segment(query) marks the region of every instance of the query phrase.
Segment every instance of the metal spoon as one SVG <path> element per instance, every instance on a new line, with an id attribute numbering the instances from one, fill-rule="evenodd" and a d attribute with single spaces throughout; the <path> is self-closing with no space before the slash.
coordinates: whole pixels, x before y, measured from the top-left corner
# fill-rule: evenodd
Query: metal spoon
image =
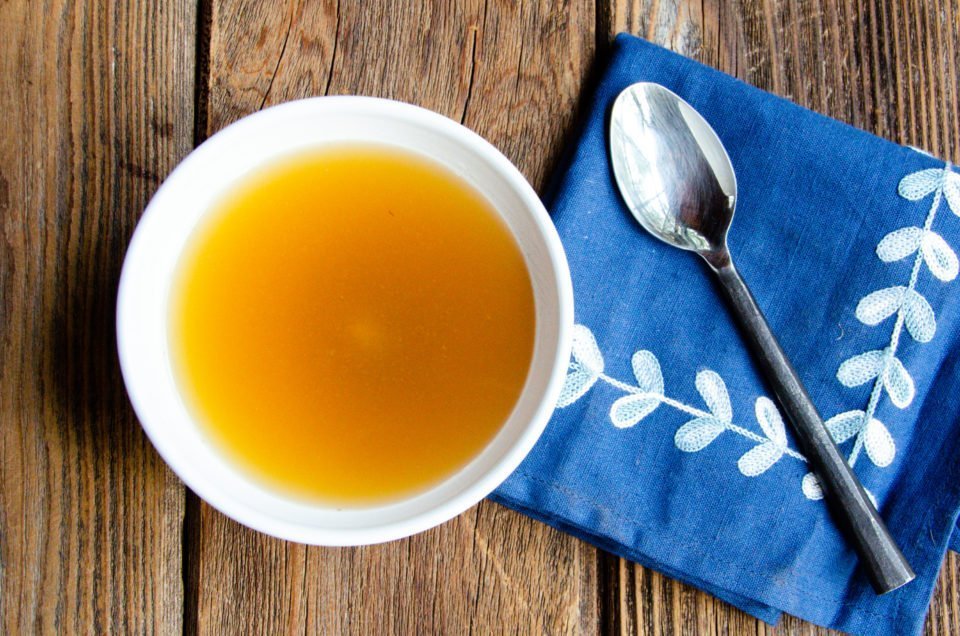
<path id="1" fill-rule="evenodd" d="M 610 125 L 610 148 L 614 172 L 621 194 L 634 217 L 651 234 L 669 244 L 701 255 L 715 272 L 765 376 L 797 434 L 797 438 L 821 484 L 840 525 L 845 527 L 876 591 L 882 595 L 911 581 L 915 576 L 859 482 L 840 453 L 803 386 L 734 265 L 727 246 L 727 235 L 734 213 L 737 190 L 735 174 L 728 155 L 715 132 L 693 107 L 664 87 L 653 83 L 636 83 L 623 90 L 614 103 Z"/>

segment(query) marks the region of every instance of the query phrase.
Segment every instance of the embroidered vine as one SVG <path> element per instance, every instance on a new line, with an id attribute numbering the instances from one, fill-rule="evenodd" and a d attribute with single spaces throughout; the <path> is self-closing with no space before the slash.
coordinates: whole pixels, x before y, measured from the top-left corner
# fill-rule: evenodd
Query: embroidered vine
<path id="1" fill-rule="evenodd" d="M 773 402 L 763 395 L 755 399 L 754 410 L 760 433 L 734 423 L 729 393 L 722 377 L 712 370 L 704 369 L 697 373 L 694 384 L 706 407 L 706 411 L 666 395 L 663 376 L 658 359 L 651 351 L 639 350 L 630 359 L 636 384 L 628 384 L 606 374 L 604 360 L 592 332 L 584 325 L 575 325 L 574 330 L 571 362 L 557 405 L 561 408 L 574 404 L 600 380 L 626 394 L 614 401 L 608 414 L 614 426 L 623 429 L 633 427 L 663 405 L 691 416 L 674 434 L 674 443 L 679 450 L 690 453 L 702 451 L 726 430 L 753 442 L 753 446 L 740 456 L 737 462 L 738 469 L 744 476 L 753 477 L 763 474 L 785 456 L 805 462 L 805 456 L 788 447 L 783 419 Z M 862 412 L 853 411 L 837 415 L 825 423 L 835 436 L 844 434 L 854 420 L 859 423 Z M 803 492 L 813 500 L 812 490 L 820 488 L 810 473 L 802 482 Z"/>
<path id="2" fill-rule="evenodd" d="M 893 263 L 915 255 L 906 285 L 896 285 L 873 291 L 860 300 L 855 311 L 856 318 L 865 325 L 875 327 L 895 315 L 889 343 L 884 349 L 867 351 L 850 357 L 839 366 L 836 376 L 838 381 L 846 387 L 857 387 L 872 381 L 873 385 L 864 411 L 851 411 L 846 426 L 833 434 L 837 444 L 854 439 L 848 462 L 853 468 L 864 451 L 871 462 L 879 467 L 889 466 L 895 457 L 896 447 L 889 429 L 874 415 L 885 393 L 893 405 L 904 410 L 913 402 L 916 390 L 913 378 L 898 355 L 904 329 L 916 343 L 928 343 L 934 338 L 937 325 L 934 311 L 928 301 L 916 288 L 924 266 L 937 279 L 943 282 L 953 281 L 960 270 L 957 255 L 947 242 L 932 228 L 943 201 L 955 215 L 960 216 L 960 175 L 952 171 L 949 163 L 942 168 L 926 169 L 906 175 L 898 185 L 898 194 L 908 201 L 917 202 L 933 195 L 923 227 L 909 226 L 892 231 L 881 240 L 876 249 L 877 256 L 884 263 Z M 812 499 L 822 498 L 819 486 L 804 492 Z M 804 479 L 816 484 L 815 478 L 809 474 Z"/>
<path id="3" fill-rule="evenodd" d="M 755 404 L 755 413 L 762 435 L 733 423 L 733 413 L 727 387 L 720 375 L 708 368 L 696 374 L 695 385 L 708 410 L 700 409 L 665 395 L 664 381 L 659 361 L 653 353 L 645 350 L 637 351 L 630 360 L 637 385 L 628 384 L 604 374 L 604 361 L 592 332 L 584 325 L 575 325 L 571 363 L 557 406 L 562 408 L 575 402 L 600 380 L 627 394 L 612 403 L 609 416 L 616 428 L 630 428 L 664 405 L 694 417 L 675 431 L 674 443 L 683 452 L 697 452 L 707 447 L 724 431 L 732 432 L 754 442 L 754 446 L 738 459 L 738 467 L 743 475 L 754 476 L 764 473 L 785 455 L 803 461 L 805 457 L 788 447 L 783 420 L 772 401 L 764 396 L 758 397 Z"/>
<path id="4" fill-rule="evenodd" d="M 896 315 L 888 347 L 881 350 L 866 351 L 842 362 L 836 376 L 844 386 L 855 387 L 874 381 L 866 409 L 841 412 L 824 422 L 838 445 L 854 439 L 848 462 L 853 467 L 864 450 L 870 461 L 881 468 L 891 465 L 897 448 L 887 427 L 874 416 L 884 393 L 897 408 L 906 409 L 913 400 L 916 388 L 911 375 L 897 355 L 903 329 L 918 343 L 931 342 L 936 332 L 935 313 L 926 298 L 915 289 L 924 264 L 934 277 L 946 283 L 955 279 L 960 271 L 960 263 L 953 249 L 932 228 L 942 201 L 960 217 L 960 174 L 953 173 L 949 164 L 943 168 L 923 170 L 903 177 L 898 187 L 899 195 L 912 202 L 934 195 L 923 227 L 905 227 L 886 234 L 877 247 L 877 255 L 885 264 L 899 261 L 916 254 L 907 284 L 888 287 L 867 294 L 856 306 L 855 315 L 860 322 L 873 327 Z M 765 396 L 757 397 L 753 408 L 760 433 L 735 423 L 727 386 L 720 375 L 708 369 L 697 372 L 694 384 L 705 405 L 706 411 L 666 395 L 660 363 L 651 351 L 639 350 L 630 358 L 636 384 L 625 383 L 606 374 L 604 360 L 592 331 L 582 325 L 575 325 L 571 362 L 557 405 L 559 409 L 575 403 L 600 380 L 626 394 L 613 402 L 608 417 L 616 428 L 632 428 L 662 405 L 692 417 L 675 431 L 674 445 L 683 452 L 693 453 L 703 450 L 726 431 L 751 441 L 752 445 L 736 462 L 741 474 L 751 477 L 763 474 L 785 456 L 805 462 L 805 457 L 788 446 L 783 419 L 773 402 Z M 800 487 L 807 499 L 818 500 L 824 496 L 814 473 L 806 473 Z"/>

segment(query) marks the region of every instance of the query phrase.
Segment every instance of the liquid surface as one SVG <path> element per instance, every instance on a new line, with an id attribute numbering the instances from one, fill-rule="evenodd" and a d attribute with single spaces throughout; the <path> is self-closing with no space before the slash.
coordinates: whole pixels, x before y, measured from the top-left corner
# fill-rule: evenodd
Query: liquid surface
<path id="1" fill-rule="evenodd" d="M 180 261 L 171 299 L 171 348 L 177 382 L 190 408 L 212 441 L 231 459 L 262 482 L 300 498 L 347 506 L 379 503 L 424 490 L 454 473 L 482 450 L 509 416 L 522 389 L 532 356 L 535 325 L 534 302 L 529 275 L 517 245 L 486 200 L 448 170 L 406 152 L 375 146 L 340 146 L 292 156 L 260 169 L 222 199 L 194 232 Z"/>

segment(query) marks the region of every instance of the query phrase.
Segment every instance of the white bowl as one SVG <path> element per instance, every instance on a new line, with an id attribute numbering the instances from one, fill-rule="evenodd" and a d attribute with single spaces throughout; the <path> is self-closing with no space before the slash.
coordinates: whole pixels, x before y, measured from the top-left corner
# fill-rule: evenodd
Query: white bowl
<path id="1" fill-rule="evenodd" d="M 324 97 L 291 102 L 261 111 L 230 125 L 193 151 L 167 178 L 149 204 L 129 245 L 120 281 L 117 314 L 117 332 L 120 361 L 130 399 L 148 436 L 164 459 L 191 489 L 220 511 L 243 524 L 276 537 L 319 545 L 361 545 L 397 539 L 428 529 L 463 512 L 495 489 L 522 461 L 541 434 L 553 410 L 569 360 L 573 314 L 572 288 L 565 255 L 557 234 L 539 198 L 521 174 L 496 148 L 463 126 L 433 112 L 394 101 L 362 97 Z M 535 346 L 528 378 L 514 410 L 493 440 L 462 470 L 422 494 L 377 507 L 339 509 L 301 502 L 260 485 L 222 456 L 193 422 L 176 386 L 168 346 L 168 306 L 172 275 L 188 236 L 215 199 L 253 169 L 277 157 L 309 147 L 347 141 L 391 144 L 429 157 L 453 170 L 486 196 L 509 227 L 524 256 L 534 290 L 536 310 Z"/>

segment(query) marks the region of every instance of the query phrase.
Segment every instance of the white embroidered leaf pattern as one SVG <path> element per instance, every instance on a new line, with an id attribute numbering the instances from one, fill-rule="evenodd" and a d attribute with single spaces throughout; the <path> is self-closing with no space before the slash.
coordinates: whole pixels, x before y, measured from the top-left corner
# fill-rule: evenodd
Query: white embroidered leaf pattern
<path id="1" fill-rule="evenodd" d="M 960 174 L 945 170 L 946 174 L 944 180 L 944 197 L 950 210 L 956 215 L 960 217 Z"/>
<path id="2" fill-rule="evenodd" d="M 866 428 L 864 439 L 864 448 L 868 456 L 873 463 L 880 467 L 885 467 L 891 464 L 895 456 L 895 444 L 887 428 L 878 419 L 872 418 Z"/>
<path id="3" fill-rule="evenodd" d="M 759 444 L 754 447 L 741 456 L 737 463 L 739 469 L 742 474 L 749 477 L 757 476 L 765 472 L 777 462 L 783 455 L 784 451 L 784 447 L 772 441 Z"/>
<path id="4" fill-rule="evenodd" d="M 875 509 L 879 510 L 879 506 L 876 498 L 874 494 L 868 489 L 864 488 L 864 491 L 869 499 L 873 505 Z"/>
<path id="5" fill-rule="evenodd" d="M 936 319 L 932 308 L 927 300 L 920 294 L 910 288 L 904 296 L 904 324 L 912 337 L 918 342 L 925 343 L 932 340 L 936 331 Z"/>
<path id="6" fill-rule="evenodd" d="M 837 372 L 837 380 L 846 387 L 857 387 L 875 378 L 880 374 L 884 362 L 885 350 L 874 350 L 853 356 L 842 363 Z"/>
<path id="7" fill-rule="evenodd" d="M 931 229 L 942 202 L 960 217 L 960 177 L 948 163 L 945 167 L 920 170 L 904 176 L 898 185 L 898 193 L 905 199 L 916 202 L 933 195 L 923 228 L 910 225 L 888 233 L 877 245 L 877 256 L 887 264 L 917 254 L 908 284 L 877 290 L 862 298 L 855 310 L 856 317 L 865 324 L 874 326 L 897 314 L 888 347 L 853 356 L 841 364 L 837 372 L 838 381 L 851 388 L 876 379 L 866 412 L 854 411 L 839 414 L 825 423 L 838 444 L 853 437 L 857 439 L 849 460 L 852 467 L 862 448 L 873 463 L 880 467 L 890 466 L 896 454 L 895 442 L 886 426 L 873 416 L 877 405 L 878 392 L 885 391 L 892 404 L 901 409 L 907 408 L 915 398 L 916 386 L 911 374 L 897 355 L 902 327 L 918 343 L 929 343 L 936 335 L 937 321 L 933 307 L 916 289 L 920 263 L 924 264 L 932 276 L 944 282 L 951 282 L 960 275 L 960 259 L 950 244 L 939 234 Z M 811 474 L 804 478 L 803 488 L 805 495 L 813 499 L 819 489 L 814 486 L 815 477 Z"/>
<path id="8" fill-rule="evenodd" d="M 835 415 L 824 423 L 832 437 L 837 444 L 841 444 L 860 432 L 863 426 L 863 421 L 865 416 L 865 412 L 861 410 L 852 410 Z"/>
<path id="9" fill-rule="evenodd" d="M 884 387 L 894 405 L 901 409 L 903 409 L 910 405 L 915 395 L 915 386 L 912 378 L 901 361 L 895 357 L 891 357 L 884 374 Z"/>
<path id="10" fill-rule="evenodd" d="M 867 325 L 873 326 L 878 324 L 895 313 L 901 306 L 906 288 L 902 286 L 894 286 L 875 291 L 867 295 L 858 303 L 855 313 L 858 320 Z"/>
<path id="11" fill-rule="evenodd" d="M 657 397 L 646 395 L 628 395 L 615 401 L 611 407 L 610 418 L 616 428 L 628 428 L 635 425 L 652 412 L 659 406 L 660 401 Z"/>
<path id="12" fill-rule="evenodd" d="M 892 262 L 900 260 L 912 254 L 920 247 L 924 231 L 918 227 L 905 227 L 889 233 L 879 243 L 876 250 L 878 257 L 884 262 Z"/>
<path id="13" fill-rule="evenodd" d="M 823 499 L 824 495 L 822 488 L 818 479 L 814 473 L 811 472 L 804 475 L 801 485 L 802 492 L 807 498 L 814 501 Z"/>
<path id="14" fill-rule="evenodd" d="M 755 405 L 755 409 L 756 417 L 761 428 L 771 442 L 782 448 L 786 448 L 786 436 L 784 424 L 781 416 L 774 403 L 768 397 L 762 396 L 757 398 Z"/>
<path id="15" fill-rule="evenodd" d="M 593 334 L 588 328 L 582 325 L 575 325 L 573 330 L 572 349 L 572 357 L 583 367 L 594 372 L 598 375 L 604 372 L 604 363 L 603 358 Z"/>
<path id="16" fill-rule="evenodd" d="M 954 251 L 939 234 L 928 230 L 923 237 L 921 248 L 924 260 L 933 275 L 941 281 L 949 282 L 955 279 L 960 271 L 960 264 Z"/>
<path id="17" fill-rule="evenodd" d="M 578 324 L 574 326 L 572 344 L 572 357 L 574 361 L 571 365 L 571 369 L 566 377 L 557 402 L 557 408 L 563 408 L 579 400 L 598 380 L 604 369 L 604 362 L 596 341 L 592 333 L 587 327 Z"/>
<path id="18" fill-rule="evenodd" d="M 725 423 L 714 417 L 700 417 L 686 423 L 677 430 L 674 440 L 677 448 L 685 452 L 698 452 L 707 446 L 719 436 L 726 428 Z"/>
<path id="19" fill-rule="evenodd" d="M 910 201 L 918 201 L 930 194 L 940 187 L 943 182 L 944 170 L 939 168 L 927 169 L 906 175 L 900 182 L 898 188 L 899 195 Z"/>
<path id="20" fill-rule="evenodd" d="M 563 408 L 572 404 L 581 398 L 598 380 L 598 375 L 592 371 L 577 364 L 575 368 L 571 369 L 566 377 L 556 404 L 556 408 Z"/>
<path id="21" fill-rule="evenodd" d="M 697 373 L 695 383 L 697 389 L 712 414 L 722 421 L 728 423 L 732 421 L 732 410 L 727 388 L 722 378 L 714 371 L 706 369 Z"/>
<path id="22" fill-rule="evenodd" d="M 631 362 L 633 371 L 638 384 L 638 388 L 642 391 L 662 395 L 664 392 L 664 383 L 661 368 L 657 358 L 652 352 L 644 350 L 636 352 L 633 356 Z"/>

